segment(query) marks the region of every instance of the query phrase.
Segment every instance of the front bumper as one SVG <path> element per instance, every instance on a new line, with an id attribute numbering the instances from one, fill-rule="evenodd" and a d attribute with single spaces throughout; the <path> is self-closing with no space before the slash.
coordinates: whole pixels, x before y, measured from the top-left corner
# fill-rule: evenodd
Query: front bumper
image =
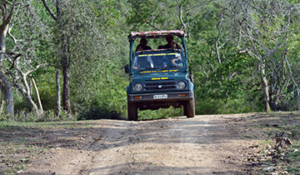
<path id="1" fill-rule="evenodd" d="M 194 92 L 192 91 L 182 91 L 180 92 L 166 92 L 152 93 L 134 94 L 129 94 L 127 95 L 128 101 L 129 103 L 152 102 L 171 102 L 184 101 L 193 100 L 194 98 Z M 154 98 L 155 95 L 167 95 L 167 98 L 163 98 L 157 99 Z"/>

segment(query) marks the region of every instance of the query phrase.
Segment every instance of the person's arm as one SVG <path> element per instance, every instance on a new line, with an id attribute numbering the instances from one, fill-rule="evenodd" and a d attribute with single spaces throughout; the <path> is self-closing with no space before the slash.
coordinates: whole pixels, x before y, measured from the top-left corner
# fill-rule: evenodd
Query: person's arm
<path id="1" fill-rule="evenodd" d="M 176 58 L 172 60 L 172 64 L 175 65 L 176 65 L 175 61 L 179 60 L 177 59 L 179 58 Z"/>
<path id="2" fill-rule="evenodd" d="M 182 59 L 180 58 L 176 58 L 172 60 L 172 62 L 173 66 L 182 67 L 183 66 L 182 61 Z M 179 61 L 179 63 L 176 63 L 176 61 Z"/>
<path id="3" fill-rule="evenodd" d="M 183 48 L 180 44 L 176 43 L 176 49 L 181 49 L 182 51 Z"/>

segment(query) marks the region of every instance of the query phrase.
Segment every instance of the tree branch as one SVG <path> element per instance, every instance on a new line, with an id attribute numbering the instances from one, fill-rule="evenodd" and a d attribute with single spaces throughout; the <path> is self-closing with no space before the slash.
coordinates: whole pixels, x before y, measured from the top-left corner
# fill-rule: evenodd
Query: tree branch
<path id="1" fill-rule="evenodd" d="M 247 49 L 242 49 L 238 51 L 240 52 L 238 53 L 246 53 L 249 57 L 253 57 L 252 56 L 251 52 Z"/>
<path id="2" fill-rule="evenodd" d="M 6 0 L 4 0 L 5 3 L 11 5 L 12 5 L 14 4 Z"/>
<path id="3" fill-rule="evenodd" d="M 184 28 L 185 29 L 186 29 L 186 25 L 183 21 L 182 16 L 182 6 L 180 3 L 179 8 L 179 15 L 180 21 L 182 25 Z"/>
<path id="4" fill-rule="evenodd" d="M 18 5 L 17 3 L 16 5 L 16 0 L 15 0 L 13 4 L 9 4 L 12 5 L 12 8 L 7 18 L 5 19 L 4 20 L 5 25 L 6 25 L 10 22 L 12 17 L 14 13 L 14 10 L 17 4 Z M 6 2 L 7 4 L 7 1 Z"/>
<path id="5" fill-rule="evenodd" d="M 61 0 L 56 0 L 56 4 L 57 16 L 58 18 L 60 15 L 60 4 Z"/>
<path id="6" fill-rule="evenodd" d="M 226 40 L 222 45 L 218 46 L 218 49 L 221 49 L 227 42 L 228 41 L 231 39 L 226 39 Z"/>
<path id="7" fill-rule="evenodd" d="M 49 7 L 46 1 L 44 0 L 42 0 L 43 3 L 46 9 L 55 21 L 59 20 L 58 19 L 56 15 L 55 17 L 55 15 Z"/>
<path id="8" fill-rule="evenodd" d="M 223 14 L 221 14 L 221 19 L 217 26 L 218 34 L 217 38 L 215 42 L 215 47 L 219 63 L 221 64 L 221 61 L 219 52 L 218 41 L 219 41 L 222 29 L 222 28 L 219 27 L 221 26 L 224 19 L 223 16 Z"/>
<path id="9" fill-rule="evenodd" d="M 11 33 L 11 28 L 12 30 L 13 26 L 14 25 L 9 26 L 7 34 L 8 32 L 8 34 L 12 39 L 15 45 L 13 49 L 11 50 L 14 51 L 17 47 L 19 52 L 19 47 L 17 46 L 17 42 L 22 40 L 17 40 Z"/>
<path id="10" fill-rule="evenodd" d="M 290 65 L 287 59 L 287 58 L 286 54 L 284 57 L 286 62 L 289 69 L 289 73 L 292 80 L 297 89 L 297 96 L 298 108 L 300 111 L 300 101 L 299 103 L 300 90 L 298 86 L 298 85 L 294 79 L 293 75 L 292 74 Z"/>
<path id="11" fill-rule="evenodd" d="M 14 85 L 19 91 L 24 97 L 26 93 L 26 91 L 18 82 L 14 82 Z"/>
<path id="12" fill-rule="evenodd" d="M 2 19 L 3 21 L 6 17 L 6 8 L 3 4 L 1 5 L 0 6 L 2 15 Z"/>
<path id="13" fill-rule="evenodd" d="M 147 24 L 154 28 L 158 30 L 162 30 L 156 26 L 155 25 L 150 23 L 150 22 L 147 21 L 146 24 Z"/>
<path id="14" fill-rule="evenodd" d="M 36 71 L 36 70 L 42 66 L 45 66 L 47 64 L 40 64 L 38 65 L 33 69 L 26 72 L 25 75 L 26 76 L 32 72 Z"/>

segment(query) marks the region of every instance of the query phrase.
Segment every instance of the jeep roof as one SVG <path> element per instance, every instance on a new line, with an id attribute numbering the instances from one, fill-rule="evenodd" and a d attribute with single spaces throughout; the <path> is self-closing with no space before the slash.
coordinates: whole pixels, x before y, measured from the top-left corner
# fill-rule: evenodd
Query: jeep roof
<path id="1" fill-rule="evenodd" d="M 128 37 L 130 41 L 131 40 L 135 40 L 137 38 L 163 38 L 171 35 L 171 36 L 175 35 L 179 37 L 184 37 L 184 31 L 180 30 L 165 30 L 163 31 L 154 31 L 138 32 L 131 32 Z"/>

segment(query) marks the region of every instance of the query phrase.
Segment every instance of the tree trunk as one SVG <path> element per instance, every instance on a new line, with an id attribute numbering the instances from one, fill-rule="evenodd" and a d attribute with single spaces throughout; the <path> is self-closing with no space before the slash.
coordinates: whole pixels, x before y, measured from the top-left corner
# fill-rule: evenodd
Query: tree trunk
<path id="1" fill-rule="evenodd" d="M 70 44 L 69 36 L 65 35 L 67 34 L 62 34 L 61 36 L 62 48 L 61 46 L 62 51 L 62 55 L 61 60 L 63 71 L 63 78 L 64 82 L 63 87 L 63 95 L 62 93 L 63 101 L 63 107 L 64 111 L 66 111 L 69 117 L 71 117 L 71 113 L 70 94 L 70 55 L 70 48 L 69 44 Z"/>
<path id="2" fill-rule="evenodd" d="M 31 97 L 33 93 L 32 92 L 33 87 L 32 86 L 32 81 L 29 81 L 29 94 Z"/>
<path id="3" fill-rule="evenodd" d="M 56 74 L 56 79 L 57 93 L 57 116 L 60 116 L 61 112 L 61 105 L 60 90 L 60 84 L 59 77 L 60 71 L 58 70 Z"/>
<path id="4" fill-rule="evenodd" d="M 270 86 L 269 91 L 269 105 L 271 110 L 273 111 L 277 111 L 277 106 L 276 102 L 278 93 L 276 92 L 278 92 L 277 87 L 277 81 L 276 77 L 277 79 L 276 74 L 275 76 L 273 72 L 271 76 L 270 74 L 269 88 Z"/>
<path id="5" fill-rule="evenodd" d="M 33 78 L 31 78 L 32 83 L 36 93 L 38 103 L 39 107 L 39 111 L 40 109 L 39 114 L 43 114 L 43 109 L 42 104 L 40 98 L 39 92 L 35 82 Z M 28 90 L 28 96 L 30 96 L 30 90 Z"/>
<path id="6" fill-rule="evenodd" d="M 4 53 L 6 50 L 5 42 L 7 30 L 8 30 L 8 26 L 6 26 L 6 28 L 5 26 L 3 30 L 1 27 L 0 32 L 0 51 Z M 2 70 L 2 68 L 4 58 L 4 54 L 0 53 L 0 64 Z"/>
<path id="7" fill-rule="evenodd" d="M 22 95 L 25 99 L 27 103 L 30 110 L 31 111 L 37 114 L 38 115 L 40 115 L 41 114 L 37 106 L 34 101 L 33 101 L 31 96 L 30 93 L 29 87 L 27 83 L 24 83 L 24 84 L 25 88 L 23 88 L 20 84 L 16 83 L 15 82 L 14 86 Z M 23 80 L 25 80 L 25 81 L 22 82 L 25 82 L 26 81 L 26 78 L 27 77 L 23 76 Z M 37 92 L 36 92 L 37 94 L 39 93 Z"/>
<path id="8" fill-rule="evenodd" d="M 0 106 L 0 117 L 2 115 L 3 107 L 3 93 L 1 92 Z"/>
<path id="9" fill-rule="evenodd" d="M 2 92 L 4 95 L 6 106 L 7 111 L 10 115 L 13 120 L 14 120 L 14 107 L 13 94 L 13 90 L 11 84 L 7 78 L 5 73 L 4 73 L 2 69 L 0 69 L 0 79 L 2 82 L 4 86 L 4 87 L 1 88 Z"/>
<path id="10" fill-rule="evenodd" d="M 270 112 L 270 108 L 269 103 L 270 100 L 269 95 L 269 91 L 267 79 L 264 75 L 262 78 L 261 76 L 261 80 L 264 93 L 264 98 L 263 102 L 265 107 L 265 112 Z"/>
<path id="11" fill-rule="evenodd" d="M 37 105 L 35 103 L 32 99 L 30 95 L 28 94 L 23 94 L 23 96 L 25 99 L 28 105 L 32 112 L 37 113 L 35 114 L 40 115 L 41 114 L 38 109 Z"/>
<path id="12" fill-rule="evenodd" d="M 70 115 L 71 115 L 71 111 L 70 98 L 70 67 L 67 65 L 63 64 L 63 77 L 64 81 L 63 88 L 63 95 L 62 93 L 63 99 L 63 109 Z"/>
<path id="13" fill-rule="evenodd" d="M 4 54 L 2 53 L 0 53 L 0 80 L 2 81 L 1 85 L 1 90 L 4 95 L 5 100 L 6 104 L 7 111 L 10 115 L 13 120 L 14 120 L 14 107 L 13 94 L 13 90 L 10 82 L 7 77 L 7 76 L 3 70 L 3 66 L 2 65 L 4 58 Z M 8 25 L 4 26 L 6 27 L 0 29 L 0 52 L 5 52 L 5 39 L 8 27 Z"/>
<path id="14" fill-rule="evenodd" d="M 46 1 L 42 0 L 46 9 L 59 26 L 58 35 L 60 35 L 61 43 L 61 62 L 63 70 L 63 91 L 62 95 L 63 99 L 63 108 L 69 115 L 70 118 L 71 114 L 70 94 L 70 46 L 70 40 L 64 30 L 66 24 L 62 17 L 63 17 L 61 13 L 61 1 L 63 0 L 56 0 L 56 16 L 49 7 Z"/>

